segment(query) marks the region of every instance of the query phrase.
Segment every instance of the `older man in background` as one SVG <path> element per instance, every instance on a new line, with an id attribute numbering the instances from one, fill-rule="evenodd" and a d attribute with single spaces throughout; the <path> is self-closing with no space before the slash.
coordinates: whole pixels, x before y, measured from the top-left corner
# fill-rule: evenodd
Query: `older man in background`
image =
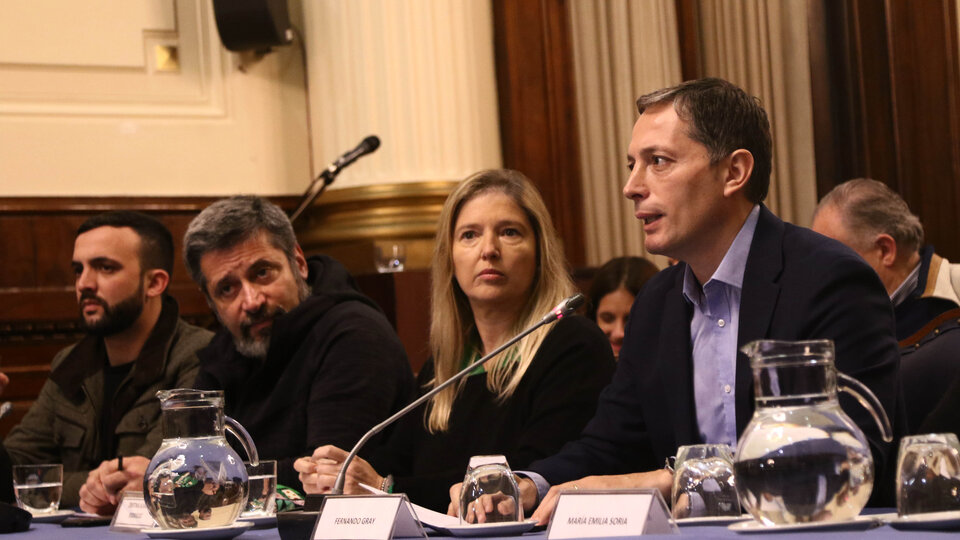
<path id="1" fill-rule="evenodd" d="M 921 222 L 900 196 L 882 182 L 870 179 L 854 179 L 838 185 L 822 199 L 815 212 L 812 227 L 815 231 L 840 241 L 856 251 L 878 274 L 894 306 L 897 332 L 902 360 L 901 371 L 910 431 L 925 432 L 933 428 L 924 424 L 929 413 L 940 403 L 950 384 L 960 373 L 960 264 L 953 264 L 935 253 L 933 246 L 923 246 L 924 232 Z"/>

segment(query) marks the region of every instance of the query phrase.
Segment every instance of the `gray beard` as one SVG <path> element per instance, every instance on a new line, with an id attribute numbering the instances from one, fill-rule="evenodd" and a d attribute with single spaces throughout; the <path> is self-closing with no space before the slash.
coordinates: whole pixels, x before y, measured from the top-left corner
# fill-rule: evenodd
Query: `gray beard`
<path id="1" fill-rule="evenodd" d="M 272 324 L 269 329 L 265 331 L 265 334 L 258 337 L 247 335 L 238 336 L 234 335 L 234 343 L 237 350 L 240 354 L 246 357 L 261 360 L 265 360 L 269 351 L 272 331 Z M 309 286 L 299 273 L 294 273 L 295 279 L 297 283 L 299 301 L 302 302 L 311 295 L 311 290 Z M 287 312 L 279 307 L 273 315 L 274 319 Z"/>

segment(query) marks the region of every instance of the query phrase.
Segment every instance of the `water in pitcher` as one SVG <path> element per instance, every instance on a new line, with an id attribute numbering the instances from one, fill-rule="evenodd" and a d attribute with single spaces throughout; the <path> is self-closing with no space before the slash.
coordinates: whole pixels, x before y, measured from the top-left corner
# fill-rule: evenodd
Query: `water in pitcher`
<path id="1" fill-rule="evenodd" d="M 232 524 L 247 504 L 248 475 L 244 463 L 226 441 L 225 432 L 235 434 L 253 463 L 258 463 L 256 448 L 246 430 L 234 420 L 223 415 L 223 392 L 189 389 L 175 389 L 157 392 L 161 404 L 164 439 L 147 468 L 143 484 L 144 499 L 150 512 L 162 529 L 184 529 L 222 527 Z"/>
<path id="2" fill-rule="evenodd" d="M 807 418 L 834 418 L 831 407 L 819 407 L 812 413 L 810 407 L 799 407 L 792 410 L 778 409 L 786 422 L 757 422 L 759 427 L 748 434 L 740 447 L 748 449 L 752 447 L 761 451 L 753 452 L 745 450 L 735 464 L 737 488 L 745 507 L 767 524 L 783 524 L 852 519 L 857 516 L 869 499 L 874 481 L 873 465 L 868 445 L 848 432 L 831 428 L 829 423 L 820 424 L 819 428 L 810 427 L 798 431 L 796 423 L 790 421 L 790 415 L 802 414 Z M 762 451 L 755 441 L 764 441 Z M 844 423 L 839 419 L 834 419 L 839 425 Z"/>
<path id="3" fill-rule="evenodd" d="M 862 431 L 841 409 L 837 397 L 838 388 L 854 396 L 872 415 L 886 441 L 892 440 L 890 424 L 879 401 L 866 386 L 835 370 L 833 342 L 826 340 L 793 342 L 762 340 L 745 345 L 742 349 L 750 358 L 754 377 L 756 411 L 739 439 L 734 463 L 737 487 L 743 507 L 757 520 L 767 525 L 846 520 L 856 517 L 869 499 L 874 483 L 873 460 L 867 440 Z"/>
<path id="4" fill-rule="evenodd" d="M 174 529 L 220 527 L 233 523 L 245 505 L 247 488 L 245 468 L 241 462 L 233 456 L 223 454 L 222 450 L 226 443 L 223 437 L 200 437 L 188 439 L 178 439 L 172 444 L 163 444 L 154 459 L 158 464 L 145 480 L 147 495 L 152 507 L 156 509 L 155 518 L 161 527 Z M 216 461 L 205 459 L 205 456 L 220 455 L 224 458 Z"/>

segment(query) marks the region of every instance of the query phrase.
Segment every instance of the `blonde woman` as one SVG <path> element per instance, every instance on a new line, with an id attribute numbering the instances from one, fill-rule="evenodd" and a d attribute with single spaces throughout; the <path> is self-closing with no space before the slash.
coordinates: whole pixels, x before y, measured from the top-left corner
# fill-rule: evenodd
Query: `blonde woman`
<path id="1" fill-rule="evenodd" d="M 612 377 L 614 362 L 609 344 L 597 327 L 584 317 L 572 316 L 532 333 L 466 379 L 438 394 L 422 409 L 404 417 L 382 447 L 368 455 L 369 461 L 355 459 L 349 467 L 344 493 L 364 493 L 361 483 L 397 493 L 406 492 L 414 502 L 443 512 L 448 508 L 448 486 L 461 480 L 471 455 L 504 453 L 512 467 L 521 468 L 558 450 L 566 441 L 576 437 L 593 414 L 599 393 Z M 482 171 L 463 181 L 448 198 L 441 212 L 432 267 L 431 358 L 417 377 L 422 391 L 428 391 L 539 319 L 573 291 L 561 245 L 541 197 L 530 181 L 519 172 L 507 170 Z M 346 451 L 326 445 L 295 464 L 307 493 L 325 493 L 332 487 Z"/>

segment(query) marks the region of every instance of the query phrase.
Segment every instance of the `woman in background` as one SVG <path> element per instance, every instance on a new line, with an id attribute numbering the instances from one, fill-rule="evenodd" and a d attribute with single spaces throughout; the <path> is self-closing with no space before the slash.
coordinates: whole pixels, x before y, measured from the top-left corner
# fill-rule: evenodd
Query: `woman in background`
<path id="1" fill-rule="evenodd" d="M 588 307 L 588 318 L 594 320 L 607 337 L 612 348 L 614 356 L 618 358 L 623 341 L 625 328 L 634 299 L 644 284 L 659 271 L 653 263 L 643 257 L 619 257 L 608 261 L 595 274 L 589 293 L 590 303 Z"/>
<path id="2" fill-rule="evenodd" d="M 586 318 L 573 315 L 535 331 L 460 382 L 445 389 L 425 405 L 400 420 L 384 446 L 369 455 L 370 460 L 355 459 L 348 468 L 344 493 L 365 493 L 360 483 L 396 493 L 406 492 L 413 502 L 444 513 L 449 505 L 448 487 L 462 480 L 471 455 L 504 454 L 512 468 L 519 469 L 554 453 L 567 441 L 575 438 L 593 415 L 599 394 L 612 376 L 615 361 L 601 332 Z M 441 212 L 432 267 L 431 357 L 417 377 L 422 393 L 430 390 L 539 320 L 573 291 L 561 244 L 540 194 L 528 179 L 514 170 L 482 171 L 462 182 L 446 200 Z M 332 488 L 346 451 L 326 445 L 295 464 L 307 493 L 326 493 Z"/>

